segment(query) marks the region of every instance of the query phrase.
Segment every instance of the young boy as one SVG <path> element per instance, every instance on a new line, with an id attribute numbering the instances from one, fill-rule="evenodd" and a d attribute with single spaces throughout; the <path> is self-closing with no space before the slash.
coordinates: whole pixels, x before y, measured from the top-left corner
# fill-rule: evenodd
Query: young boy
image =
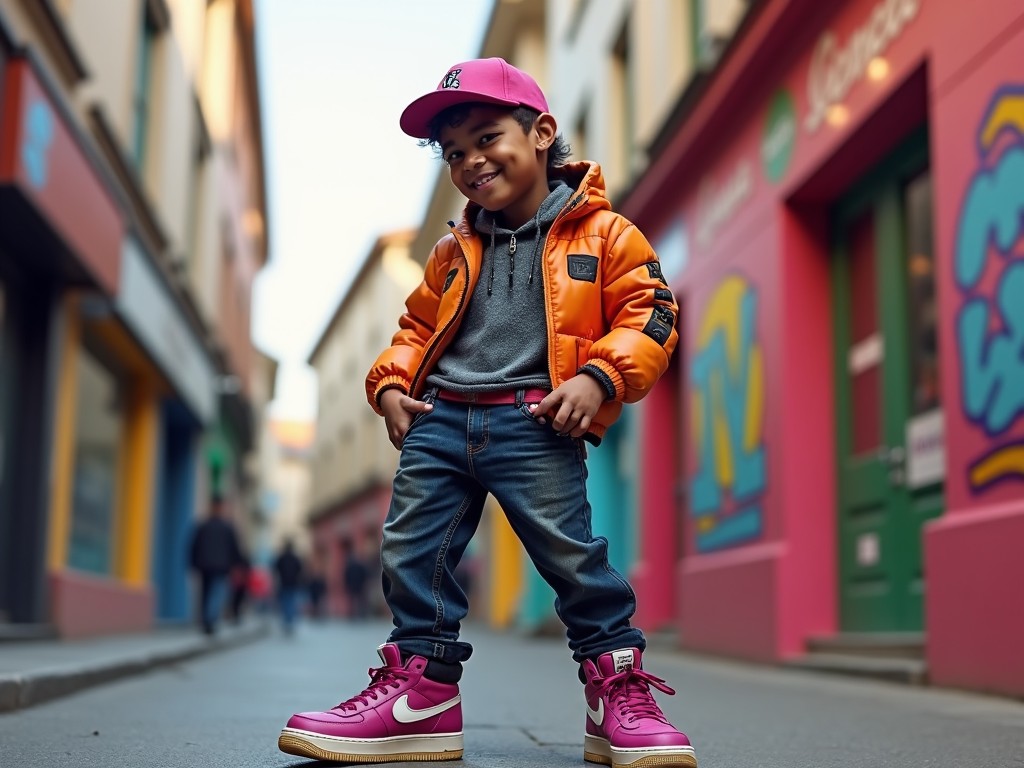
<path id="1" fill-rule="evenodd" d="M 584 759 L 613 766 L 697 766 L 690 740 L 668 722 L 651 695 L 650 686 L 674 694 L 665 682 L 642 669 L 643 633 L 629 624 L 636 607 L 633 589 L 607 561 L 607 540 L 593 537 L 586 491 L 585 440 L 596 445 L 626 403 L 642 399 L 666 369 L 677 340 L 675 300 L 663 281 L 657 257 L 637 228 L 611 210 L 597 164 L 565 162 L 569 154 L 541 90 L 530 76 L 497 57 L 456 64 L 435 89 L 407 106 L 400 119 L 403 131 L 440 150 L 456 188 L 469 199 L 462 222 L 435 246 L 427 262 L 423 282 L 408 299 L 398 332 L 369 372 L 366 385 L 370 405 L 384 417 L 389 438 L 402 451 L 382 540 L 383 587 L 395 627 L 378 652 L 382 661 L 365 690 L 329 711 L 294 715 L 278 739 L 282 751 L 332 761 L 375 762 L 459 759 L 464 754 L 459 679 L 473 648 L 458 637 L 469 603 L 454 574 L 479 521 L 487 493 L 494 495 L 539 571 L 557 594 L 555 606 L 584 683 L 587 712 Z"/>

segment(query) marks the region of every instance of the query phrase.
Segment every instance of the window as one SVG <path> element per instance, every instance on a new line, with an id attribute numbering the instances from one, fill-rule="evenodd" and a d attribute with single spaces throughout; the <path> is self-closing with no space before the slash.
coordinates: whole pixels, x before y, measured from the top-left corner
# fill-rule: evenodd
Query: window
<path id="1" fill-rule="evenodd" d="M 97 574 L 110 574 L 112 565 L 112 542 L 117 496 L 118 456 L 123 417 L 120 386 L 117 378 L 85 348 L 78 350 L 77 404 L 72 495 L 72 518 L 69 563 L 71 567 Z"/>
<path id="2" fill-rule="evenodd" d="M 930 411 L 940 406 L 939 369 L 937 338 L 938 309 L 936 300 L 932 210 L 932 185 L 930 172 L 926 170 L 911 180 L 903 190 L 906 221 L 908 285 L 909 345 L 911 363 L 912 415 L 919 415 Z"/>
<path id="3" fill-rule="evenodd" d="M 630 161 L 633 143 L 635 107 L 631 82 L 631 65 L 629 45 L 629 25 L 624 24 L 613 48 L 610 72 L 611 78 L 611 111 L 610 120 L 613 127 L 611 154 L 613 161 L 610 168 L 613 183 L 617 185 L 626 183 L 631 176 Z"/>
<path id="4" fill-rule="evenodd" d="M 157 35 L 157 26 L 147 3 L 143 3 L 141 31 L 137 53 L 135 79 L 132 102 L 134 117 L 134 130 L 132 152 L 137 168 L 142 170 L 145 160 L 150 104 L 151 76 L 153 53 Z"/>

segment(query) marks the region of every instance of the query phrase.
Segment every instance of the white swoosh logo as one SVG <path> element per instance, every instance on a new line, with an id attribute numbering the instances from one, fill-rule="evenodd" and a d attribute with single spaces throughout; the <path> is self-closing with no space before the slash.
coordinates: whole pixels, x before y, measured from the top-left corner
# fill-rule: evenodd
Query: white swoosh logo
<path id="1" fill-rule="evenodd" d="M 604 716 L 604 708 L 603 699 L 599 697 L 598 702 L 597 710 L 591 709 L 588 701 L 586 705 L 588 717 L 593 721 L 595 725 L 600 726 L 603 724 Z"/>
<path id="2" fill-rule="evenodd" d="M 420 721 L 441 714 L 459 704 L 461 700 L 461 695 L 457 695 L 450 700 L 434 706 L 422 709 L 412 709 L 408 704 L 409 695 L 403 695 L 397 699 L 393 707 L 392 714 L 396 721 L 407 724 Z"/>

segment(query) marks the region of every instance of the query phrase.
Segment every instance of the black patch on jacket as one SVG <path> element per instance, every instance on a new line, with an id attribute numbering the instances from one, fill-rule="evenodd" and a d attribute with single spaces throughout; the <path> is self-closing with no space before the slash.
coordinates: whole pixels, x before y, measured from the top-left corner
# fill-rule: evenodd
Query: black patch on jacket
<path id="1" fill-rule="evenodd" d="M 455 278 L 458 273 L 458 269 L 453 269 L 448 272 L 445 280 L 443 288 L 442 293 L 446 292 L 451 285 Z"/>
<path id="2" fill-rule="evenodd" d="M 598 262 L 597 256 L 578 254 L 571 254 L 567 256 L 568 262 L 568 273 L 571 278 L 577 280 L 587 281 L 592 283 L 596 282 Z"/>
<path id="3" fill-rule="evenodd" d="M 671 291 L 666 288 L 655 288 L 655 299 L 659 301 L 664 301 L 670 303 L 674 303 L 674 297 Z"/>
<path id="4" fill-rule="evenodd" d="M 661 306 L 655 306 L 649 319 L 642 332 L 647 335 L 663 346 L 669 339 L 675 320 L 675 314 L 670 310 Z"/>
<path id="5" fill-rule="evenodd" d="M 657 278 L 663 283 L 667 284 L 667 282 L 663 275 L 659 262 L 655 261 L 645 263 L 651 278 Z"/>

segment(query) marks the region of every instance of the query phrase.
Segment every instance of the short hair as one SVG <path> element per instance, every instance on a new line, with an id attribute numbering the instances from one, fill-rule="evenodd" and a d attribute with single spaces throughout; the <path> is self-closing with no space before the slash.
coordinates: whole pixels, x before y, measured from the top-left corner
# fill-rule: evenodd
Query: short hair
<path id="1" fill-rule="evenodd" d="M 464 121 L 472 108 L 481 106 L 492 107 L 497 106 L 484 102 L 469 102 L 458 104 L 441 111 L 429 123 L 429 137 L 420 140 L 420 145 L 432 148 L 439 158 L 443 160 L 443 151 L 440 144 L 440 133 L 445 126 L 456 127 Z M 562 135 L 558 134 L 548 149 L 547 164 L 548 170 L 564 165 L 571 157 L 571 148 Z M 528 133 L 541 113 L 533 108 L 522 106 L 508 108 L 510 114 L 522 128 L 524 133 Z"/>

